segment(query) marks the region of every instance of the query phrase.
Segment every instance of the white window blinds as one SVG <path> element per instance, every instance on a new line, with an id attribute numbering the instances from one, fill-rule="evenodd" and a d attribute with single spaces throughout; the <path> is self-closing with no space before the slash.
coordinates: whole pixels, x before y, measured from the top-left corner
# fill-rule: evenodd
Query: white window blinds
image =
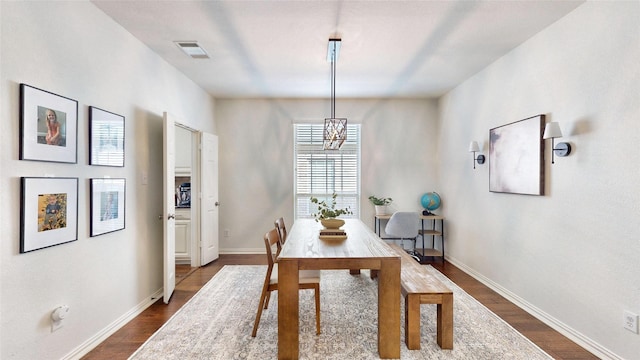
<path id="1" fill-rule="evenodd" d="M 338 195 L 337 200 L 337 208 L 349 207 L 354 215 L 343 215 L 344 218 L 359 218 L 360 166 L 360 124 L 347 124 L 347 139 L 340 150 L 323 150 L 323 123 L 316 124 L 294 124 L 295 198 L 295 218 L 308 218 L 318 209 L 309 201 L 312 196 L 321 199 L 328 199 L 335 191 Z"/>

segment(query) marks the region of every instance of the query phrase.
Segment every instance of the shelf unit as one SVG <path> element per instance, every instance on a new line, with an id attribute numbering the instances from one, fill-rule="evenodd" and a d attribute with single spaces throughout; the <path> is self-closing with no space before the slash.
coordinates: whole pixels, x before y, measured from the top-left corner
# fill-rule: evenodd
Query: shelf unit
<path id="1" fill-rule="evenodd" d="M 442 261 L 444 261 L 445 248 L 444 243 L 444 216 L 434 214 L 430 215 L 422 215 L 421 218 L 422 228 L 419 232 L 419 234 L 422 238 L 422 248 L 416 248 L 416 252 L 420 253 L 424 259 L 424 257 L 441 257 Z M 425 238 L 431 236 L 431 247 L 425 247 Z M 440 242 L 440 250 L 435 248 L 436 238 L 439 238 Z M 425 229 L 425 221 L 429 222 L 430 219 L 431 226 Z M 441 223 L 438 230 L 437 223 Z"/>

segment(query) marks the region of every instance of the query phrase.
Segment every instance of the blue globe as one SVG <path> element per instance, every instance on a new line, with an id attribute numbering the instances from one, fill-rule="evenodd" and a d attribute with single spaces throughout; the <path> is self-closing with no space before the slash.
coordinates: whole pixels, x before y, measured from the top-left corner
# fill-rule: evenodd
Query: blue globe
<path id="1" fill-rule="evenodd" d="M 435 210 L 439 208 L 441 205 L 441 199 L 438 193 L 434 192 L 429 192 L 424 194 L 421 198 L 421 203 L 423 207 L 424 208 L 430 212 Z"/>

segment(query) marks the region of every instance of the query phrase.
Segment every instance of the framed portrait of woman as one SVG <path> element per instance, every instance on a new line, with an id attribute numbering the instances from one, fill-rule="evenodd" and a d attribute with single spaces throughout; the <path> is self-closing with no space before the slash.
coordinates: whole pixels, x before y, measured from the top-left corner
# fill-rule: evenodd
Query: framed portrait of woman
<path id="1" fill-rule="evenodd" d="M 24 84 L 20 84 L 20 160 L 29 160 L 68 163 L 77 163 L 77 133 L 78 101 Z"/>

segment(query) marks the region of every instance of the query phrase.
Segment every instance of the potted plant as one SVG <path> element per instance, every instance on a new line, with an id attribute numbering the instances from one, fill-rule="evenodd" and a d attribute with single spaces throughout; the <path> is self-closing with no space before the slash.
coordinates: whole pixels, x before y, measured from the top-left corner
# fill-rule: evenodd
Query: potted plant
<path id="1" fill-rule="evenodd" d="M 330 203 L 328 203 L 324 200 L 321 201 L 317 198 L 311 197 L 310 201 L 318 206 L 318 212 L 312 214 L 316 222 L 320 221 L 325 228 L 337 229 L 344 224 L 344 220 L 336 219 L 339 215 L 352 214 L 354 213 L 348 208 L 336 209 L 336 202 L 337 194 L 334 192 L 332 195 Z"/>
<path id="2" fill-rule="evenodd" d="M 379 198 L 373 195 L 368 198 L 372 203 L 375 207 L 375 214 L 378 215 L 385 215 L 387 212 L 387 205 L 391 204 L 393 200 L 390 197 L 386 198 Z"/>

